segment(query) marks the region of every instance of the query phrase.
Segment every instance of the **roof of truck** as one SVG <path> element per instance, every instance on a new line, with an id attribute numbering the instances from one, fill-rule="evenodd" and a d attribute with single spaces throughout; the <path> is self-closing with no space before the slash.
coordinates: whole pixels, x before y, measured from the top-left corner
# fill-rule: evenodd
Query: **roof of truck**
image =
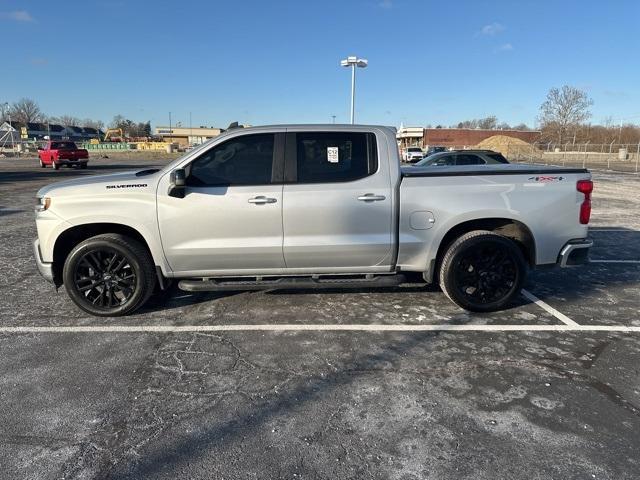
<path id="1" fill-rule="evenodd" d="M 379 125 L 351 124 L 274 124 L 270 125 L 254 125 L 250 127 L 235 127 L 230 129 L 226 129 L 224 132 L 240 130 L 253 130 L 274 128 L 290 128 L 294 129 L 311 128 L 315 130 L 325 129 L 334 130 L 338 130 L 359 129 L 366 128 L 370 129 L 375 128 L 379 128 L 390 129 L 396 132 L 397 128 L 393 126 Z"/>

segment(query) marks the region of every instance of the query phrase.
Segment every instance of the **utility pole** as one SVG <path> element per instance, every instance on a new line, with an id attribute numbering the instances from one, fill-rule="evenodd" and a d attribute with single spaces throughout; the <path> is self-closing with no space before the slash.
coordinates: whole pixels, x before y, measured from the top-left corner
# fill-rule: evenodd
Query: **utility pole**
<path id="1" fill-rule="evenodd" d="M 332 123 L 335 124 L 336 115 L 331 115 L 332 119 Z"/>
<path id="2" fill-rule="evenodd" d="M 169 129 L 170 139 L 170 143 L 173 143 L 172 130 L 171 112 L 169 110 Z"/>

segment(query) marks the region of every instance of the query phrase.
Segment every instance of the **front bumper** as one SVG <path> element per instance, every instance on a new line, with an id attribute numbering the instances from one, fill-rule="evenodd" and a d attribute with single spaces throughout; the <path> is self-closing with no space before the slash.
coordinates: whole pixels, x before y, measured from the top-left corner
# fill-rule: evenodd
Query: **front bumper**
<path id="1" fill-rule="evenodd" d="M 51 283 L 54 283 L 53 276 L 53 270 L 52 263 L 46 263 L 42 261 L 39 245 L 39 239 L 36 238 L 33 243 L 34 255 L 36 262 L 38 270 L 45 279 Z"/>
<path id="2" fill-rule="evenodd" d="M 589 263 L 589 250 L 593 245 L 593 240 L 589 239 L 582 239 L 578 240 L 570 240 L 561 250 L 557 262 L 561 268 L 572 266 L 581 265 Z"/>

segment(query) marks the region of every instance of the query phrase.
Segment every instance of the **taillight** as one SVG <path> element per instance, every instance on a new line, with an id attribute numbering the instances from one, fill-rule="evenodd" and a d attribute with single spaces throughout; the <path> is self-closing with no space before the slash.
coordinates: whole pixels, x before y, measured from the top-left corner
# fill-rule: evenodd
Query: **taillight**
<path id="1" fill-rule="evenodd" d="M 578 191 L 584 194 L 584 199 L 580 207 L 580 211 L 579 218 L 581 224 L 588 224 L 590 219 L 591 209 L 591 194 L 593 190 L 593 182 L 590 180 L 579 180 L 576 186 Z"/>

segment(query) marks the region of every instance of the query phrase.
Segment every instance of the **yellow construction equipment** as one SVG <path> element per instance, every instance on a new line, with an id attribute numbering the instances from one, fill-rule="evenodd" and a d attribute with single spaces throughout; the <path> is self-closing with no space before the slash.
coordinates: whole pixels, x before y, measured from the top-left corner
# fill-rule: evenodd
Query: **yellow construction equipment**
<path id="1" fill-rule="evenodd" d="M 109 128 L 106 132 L 103 141 L 122 142 L 124 141 L 124 134 L 122 129 L 120 128 Z"/>

